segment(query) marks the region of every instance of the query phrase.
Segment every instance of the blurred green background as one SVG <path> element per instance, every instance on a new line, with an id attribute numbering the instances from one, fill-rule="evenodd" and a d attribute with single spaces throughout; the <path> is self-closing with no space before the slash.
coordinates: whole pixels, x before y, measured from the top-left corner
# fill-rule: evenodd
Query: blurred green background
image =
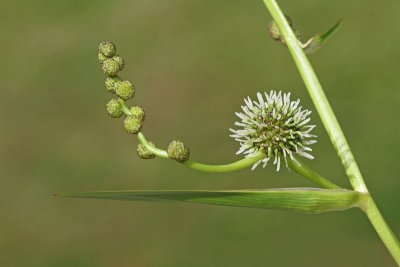
<path id="1" fill-rule="evenodd" d="M 187 169 L 169 160 L 142 161 L 136 155 L 137 140 L 123 131 L 122 121 L 109 118 L 104 106 L 110 96 L 103 87 L 104 77 L 97 60 L 97 46 L 100 41 L 110 40 L 116 43 L 120 54 L 126 58 L 127 65 L 121 76 L 136 83 L 137 94 L 133 101 L 147 110 L 145 133 L 161 147 L 166 147 L 173 138 L 178 138 L 190 145 L 193 159 L 214 164 L 236 160 L 237 143 L 228 135 L 244 97 L 263 90 L 290 90 L 293 96 L 301 98 L 303 106 L 315 110 L 286 48 L 268 38 L 266 27 L 271 18 L 261 1 L 144 0 L 90 1 L 45 1 L 1 1 L 0 126 L 0 266 L 294 266 L 394 266 L 394 263 L 364 215 L 358 210 L 317 215 L 176 203 L 166 204 L 56 198 L 53 192 L 131 189 L 234 189 L 297 186 L 311 186 L 308 182 L 285 169 L 277 174 L 272 167 L 222 174 L 206 174 Z M 282 9 L 290 15 L 305 38 L 327 29 L 340 18 L 345 19 L 342 27 L 323 49 L 309 56 L 341 123 L 369 186 L 384 214 L 396 233 L 400 234 L 399 158 L 400 42 L 400 2 L 396 0 L 378 1 L 310 1 L 280 1 Z M 318 117 L 314 112 L 319 141 L 314 147 L 315 159 L 310 165 L 343 186 L 349 186 L 344 173 Z"/>

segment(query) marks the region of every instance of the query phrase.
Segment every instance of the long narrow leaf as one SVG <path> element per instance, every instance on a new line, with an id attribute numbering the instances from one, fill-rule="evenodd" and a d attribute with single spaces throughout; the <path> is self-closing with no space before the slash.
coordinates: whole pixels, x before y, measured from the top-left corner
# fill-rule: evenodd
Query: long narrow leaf
<path id="1" fill-rule="evenodd" d="M 361 196 L 359 193 L 350 190 L 340 189 L 298 188 L 280 188 L 276 189 L 256 190 L 211 191 L 113 191 L 70 193 L 65 193 L 55 194 L 63 197 L 86 198 L 137 201 L 178 201 L 207 204 L 242 207 L 269 209 L 275 209 L 295 211 L 310 213 L 318 213 L 330 211 L 345 210 L 357 206 Z"/>

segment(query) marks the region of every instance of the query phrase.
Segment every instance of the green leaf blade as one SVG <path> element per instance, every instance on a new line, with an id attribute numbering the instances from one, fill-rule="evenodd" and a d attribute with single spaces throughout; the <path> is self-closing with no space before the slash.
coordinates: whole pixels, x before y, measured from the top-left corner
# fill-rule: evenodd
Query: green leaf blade
<path id="1" fill-rule="evenodd" d="M 227 206 L 268 209 L 274 209 L 310 213 L 319 213 L 331 211 L 345 210 L 358 206 L 361 196 L 358 192 L 342 189 L 297 188 L 279 188 L 277 189 L 255 190 L 210 191 L 162 191 L 141 191 L 137 190 L 129 191 L 113 191 L 70 193 L 62 193 L 57 195 L 65 197 L 102 199 L 133 201 L 165 201 L 167 202 L 174 201 Z"/>

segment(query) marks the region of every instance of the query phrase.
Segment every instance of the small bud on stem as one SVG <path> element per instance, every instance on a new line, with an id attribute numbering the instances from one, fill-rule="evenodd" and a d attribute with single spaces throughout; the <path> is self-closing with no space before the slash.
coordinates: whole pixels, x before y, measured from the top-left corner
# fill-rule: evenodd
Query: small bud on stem
<path id="1" fill-rule="evenodd" d="M 124 81 L 117 83 L 116 92 L 116 94 L 120 97 L 125 100 L 127 100 L 133 97 L 135 92 L 135 90 L 133 84 L 128 81 Z"/>
<path id="2" fill-rule="evenodd" d="M 190 155 L 190 151 L 188 147 L 182 142 L 177 140 L 173 140 L 169 145 L 167 149 L 168 155 L 170 158 L 174 159 L 179 162 L 182 162 L 188 160 Z"/>
<path id="3" fill-rule="evenodd" d="M 130 108 L 130 111 L 131 115 L 137 118 L 142 121 L 145 119 L 145 113 L 143 109 L 141 107 L 137 106 L 134 106 Z"/>
<path id="4" fill-rule="evenodd" d="M 113 57 L 115 55 L 116 51 L 116 46 L 112 43 L 108 41 L 104 41 L 99 44 L 99 53 L 101 53 L 105 56 L 109 58 Z"/>
<path id="5" fill-rule="evenodd" d="M 129 133 L 136 134 L 140 131 L 143 125 L 144 120 L 136 117 L 137 116 L 129 116 L 125 118 L 124 123 L 125 130 L 129 132 Z"/>
<path id="6" fill-rule="evenodd" d="M 273 39 L 277 41 L 286 46 L 285 42 L 278 27 L 273 20 L 272 20 L 268 26 L 268 30 L 271 37 Z M 291 18 L 287 16 L 285 16 L 290 26 L 294 32 L 298 40 L 299 38 L 300 40 L 301 35 L 299 31 L 293 27 L 293 24 Z"/>
<path id="7" fill-rule="evenodd" d="M 121 102 L 116 99 L 111 99 L 107 104 L 107 110 L 111 117 L 116 118 L 117 118 L 121 117 L 123 113 L 122 106 Z"/>
<path id="8" fill-rule="evenodd" d="M 120 69 L 119 70 L 119 65 L 116 61 L 111 58 L 104 60 L 103 64 L 102 62 L 102 67 L 103 71 L 108 77 L 112 77 L 117 76 L 118 73 Z"/>

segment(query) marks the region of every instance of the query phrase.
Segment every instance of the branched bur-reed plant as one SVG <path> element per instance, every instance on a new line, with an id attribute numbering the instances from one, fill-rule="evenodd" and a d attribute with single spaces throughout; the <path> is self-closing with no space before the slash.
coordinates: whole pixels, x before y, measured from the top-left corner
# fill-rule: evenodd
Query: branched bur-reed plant
<path id="1" fill-rule="evenodd" d="M 106 75 L 105 86 L 108 91 L 116 96 L 107 103 L 107 112 L 114 118 L 124 117 L 123 124 L 126 131 L 136 136 L 138 140 L 137 154 L 143 159 L 153 159 L 157 157 L 175 160 L 184 166 L 197 170 L 210 173 L 217 172 L 229 172 L 247 168 L 265 167 L 272 165 L 278 171 L 283 168 L 289 168 L 315 184 L 317 188 L 280 188 L 260 190 L 208 191 L 120 191 L 64 193 L 58 195 L 73 197 L 112 199 L 139 201 L 181 201 L 219 205 L 298 211 L 309 213 L 317 213 L 349 209 L 355 207 L 359 208 L 365 213 L 396 262 L 400 266 L 400 247 L 398 241 L 383 218 L 370 194 L 339 124 L 314 71 L 306 55 L 319 49 L 323 44 L 338 28 L 340 21 L 323 34 L 316 35 L 304 43 L 300 41 L 300 34 L 293 26 L 289 18 L 283 14 L 275 0 L 263 0 L 274 20 L 269 26 L 270 36 L 287 47 L 292 56 L 333 145 L 344 167 L 353 189 L 342 188 L 322 176 L 303 163 L 300 158 L 313 159 L 311 146 L 316 143 L 316 137 L 312 132 L 315 126 L 310 123 L 310 111 L 302 107 L 299 100 L 292 100 L 290 92 L 272 91 L 260 92 L 255 96 L 246 98 L 240 112 L 236 113 L 238 120 L 231 132 L 231 136 L 240 143 L 237 153 L 243 155 L 243 159 L 229 164 L 219 165 L 210 165 L 191 160 L 189 147 L 180 140 L 173 140 L 165 150 L 156 146 L 155 142 L 148 140 L 143 131 L 145 112 L 140 106 L 128 106 L 127 101 L 134 97 L 135 89 L 132 83 L 119 77 L 118 73 L 124 68 L 124 59 L 116 53 L 116 46 L 110 42 L 103 42 L 99 45 L 98 58 Z"/>

